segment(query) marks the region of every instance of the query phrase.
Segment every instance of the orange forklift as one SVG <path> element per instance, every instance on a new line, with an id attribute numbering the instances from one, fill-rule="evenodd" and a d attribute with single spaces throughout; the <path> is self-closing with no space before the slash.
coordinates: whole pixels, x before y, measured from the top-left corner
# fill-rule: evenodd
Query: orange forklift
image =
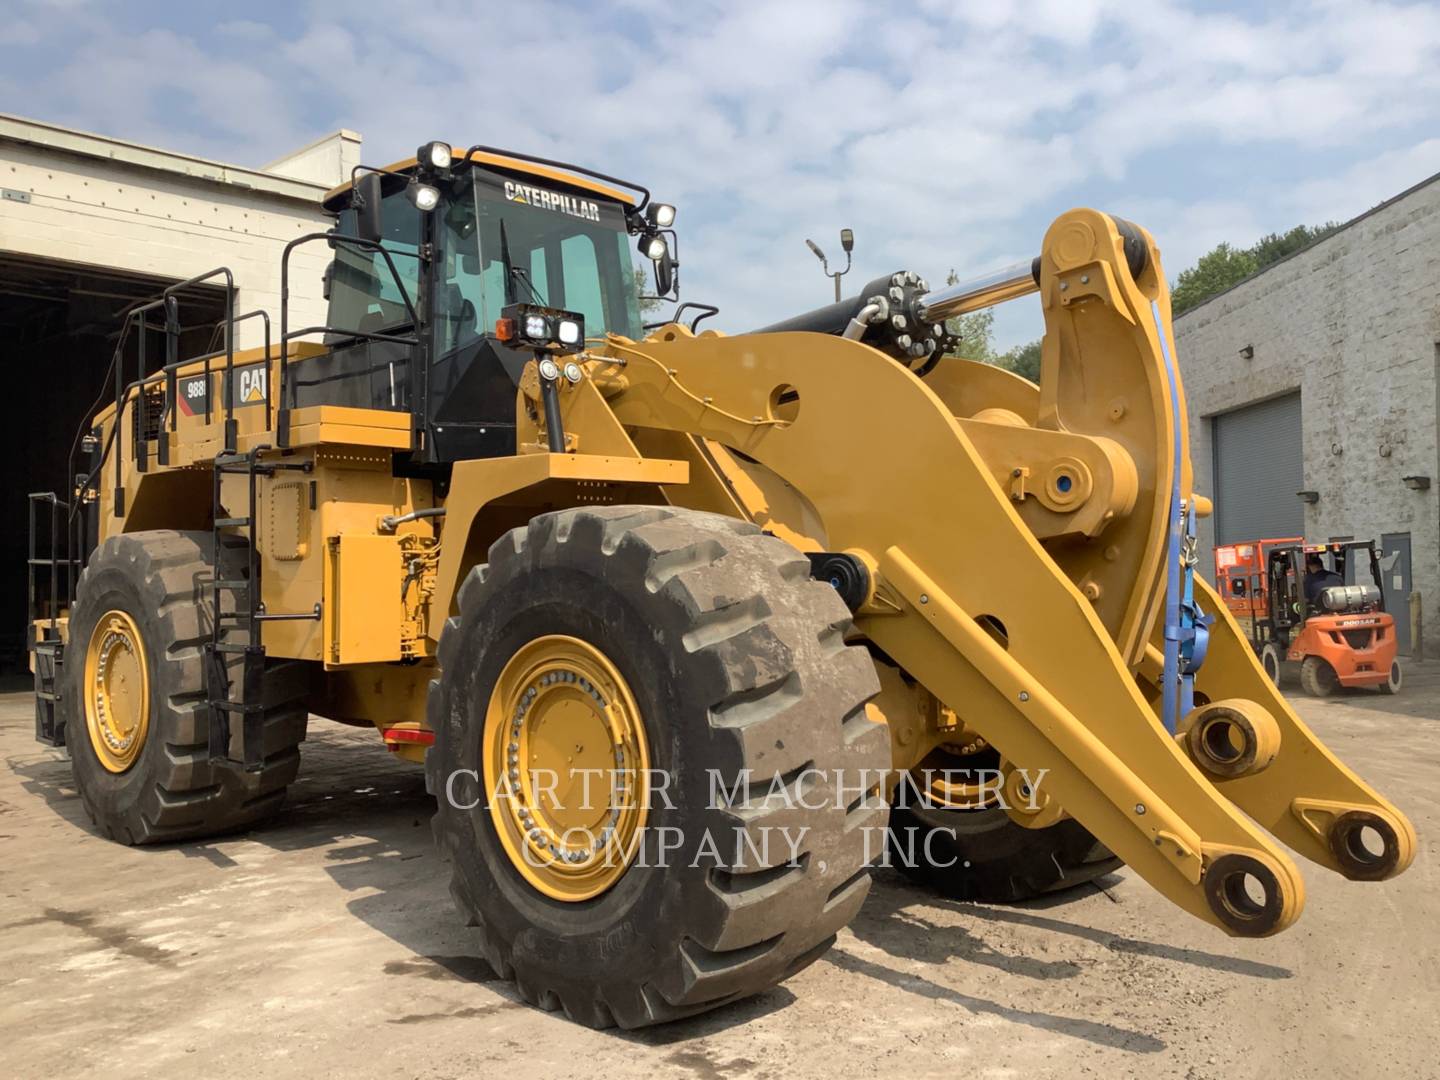
<path id="1" fill-rule="evenodd" d="M 1300 684 L 1307 693 L 1321 698 L 1333 694 L 1338 687 L 1377 687 L 1383 693 L 1396 694 L 1401 686 L 1394 618 L 1385 610 L 1377 548 L 1370 541 L 1349 541 L 1307 546 L 1301 538 L 1281 538 L 1220 546 L 1215 549 L 1216 569 L 1221 592 L 1231 612 L 1245 628 L 1267 674 L 1279 686 L 1290 665 L 1298 661 Z M 1372 584 L 1352 584 L 1367 565 Z"/>

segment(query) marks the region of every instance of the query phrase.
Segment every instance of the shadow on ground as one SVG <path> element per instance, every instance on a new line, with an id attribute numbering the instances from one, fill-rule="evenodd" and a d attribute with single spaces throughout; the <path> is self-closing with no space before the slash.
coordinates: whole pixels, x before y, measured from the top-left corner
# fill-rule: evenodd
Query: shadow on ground
<path id="1" fill-rule="evenodd" d="M 448 871 L 433 849 L 429 826 L 432 804 L 419 769 L 392 759 L 368 733 L 316 720 L 303 749 L 303 770 L 279 819 L 245 834 L 242 840 L 283 852 L 316 851 L 336 884 L 348 894 L 349 912 L 406 948 L 413 958 L 383 964 L 383 974 L 401 980 L 461 980 L 485 985 L 502 997 L 453 1012 L 395 1015 L 386 1022 L 406 1027 L 452 1016 L 488 1015 L 524 1005 L 477 954 L 448 897 Z M 937 972 L 954 961 L 1041 982 L 1066 981 L 1084 970 L 1073 960 L 1010 952 L 976 932 L 987 925 L 1010 925 L 1087 940 L 1114 951 L 1160 958 L 1217 972 L 1261 979 L 1290 979 L 1290 970 L 1258 962 L 1126 937 L 1078 924 L 1061 915 L 1074 893 L 1007 908 L 950 901 L 908 884 L 892 871 L 882 870 L 866 905 L 850 929 L 861 948 L 845 940 L 820 962 L 904 993 L 1100 1045 L 1150 1055 L 1167 1045 L 1154 1035 L 1109 1024 L 1012 1007 L 947 985 Z M 676 1046 L 676 1056 L 699 1055 L 705 1061 L 673 1060 L 675 1065 L 739 1068 L 738 1061 L 718 1062 L 684 1045 L 786 1008 L 796 999 L 788 989 L 781 987 L 695 1018 L 639 1032 L 615 1032 L 616 1038 L 652 1047 Z M 75 828 L 89 831 L 66 761 L 48 753 L 9 761 L 25 787 Z M 225 851 L 237 841 L 233 838 L 169 846 L 224 873 L 239 866 Z M 936 910 L 960 914 L 962 920 L 935 921 Z M 966 984 L 985 986 L 983 971 Z"/>

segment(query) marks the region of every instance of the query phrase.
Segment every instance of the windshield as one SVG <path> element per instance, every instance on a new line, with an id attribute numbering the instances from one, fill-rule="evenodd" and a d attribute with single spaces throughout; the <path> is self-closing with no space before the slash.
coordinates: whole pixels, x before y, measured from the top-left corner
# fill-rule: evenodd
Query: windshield
<path id="1" fill-rule="evenodd" d="M 620 205 L 602 199 L 568 193 L 474 168 L 457 186 L 440 222 L 440 255 L 437 344 L 442 354 L 488 331 L 508 303 L 531 302 L 583 314 L 587 336 L 593 338 L 609 332 L 640 338 L 637 280 L 630 257 L 630 239 Z"/>

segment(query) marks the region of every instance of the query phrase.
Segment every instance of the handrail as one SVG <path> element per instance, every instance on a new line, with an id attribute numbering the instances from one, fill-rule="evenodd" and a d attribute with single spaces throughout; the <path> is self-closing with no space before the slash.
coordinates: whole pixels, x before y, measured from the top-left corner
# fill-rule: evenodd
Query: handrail
<path id="1" fill-rule="evenodd" d="M 179 369 L 198 362 L 208 357 L 213 359 L 224 354 L 225 350 L 221 348 L 211 350 L 207 353 L 198 354 L 180 359 L 166 365 L 167 368 Z M 270 320 L 268 312 L 262 309 L 258 309 L 235 317 L 236 325 L 249 318 L 260 317 L 264 319 L 267 332 L 266 339 L 268 349 Z M 223 320 L 215 325 L 223 325 Z"/>
<path id="2" fill-rule="evenodd" d="M 57 636 L 61 589 L 60 567 L 64 567 L 65 597 L 68 603 L 76 569 L 71 553 L 68 524 L 70 504 L 52 492 L 33 492 L 28 494 L 29 525 L 27 571 L 27 614 L 30 627 L 38 621 L 39 607 L 36 597 L 36 571 L 42 564 L 48 567 L 50 579 L 49 628 L 52 640 Z M 49 559 L 40 560 L 37 547 L 38 533 L 37 503 L 50 503 Z M 63 558 L 60 553 L 61 544 L 60 517 L 62 510 L 66 512 Z"/>
<path id="3" fill-rule="evenodd" d="M 225 280 L 227 404 L 225 419 L 225 445 L 232 449 L 236 434 L 233 412 L 233 393 L 230 389 L 229 373 L 233 370 L 235 299 L 234 275 L 228 267 L 222 266 L 166 287 L 157 299 L 128 310 L 125 316 L 126 323 L 117 346 L 115 369 L 116 412 L 115 417 L 115 478 L 114 501 L 117 517 L 124 514 L 123 466 L 123 444 L 118 435 L 123 416 L 125 394 L 123 348 L 125 337 L 131 323 L 142 327 L 137 353 L 137 384 L 144 385 L 146 344 L 144 336 L 149 324 L 144 315 L 157 308 L 164 308 L 167 360 L 161 369 L 167 369 L 176 359 L 180 329 L 178 314 L 179 300 L 177 294 L 182 290 L 221 277 Z M 137 434 L 134 449 L 138 467 L 145 469 L 145 440 Z M 210 396 L 206 394 L 206 424 L 212 421 Z M 168 445 L 162 441 L 161 464 L 168 464 Z M 207 381 L 212 369 L 207 355 L 204 369 Z"/>
<path id="4" fill-rule="evenodd" d="M 689 323 L 689 328 L 693 334 L 700 322 L 718 314 L 720 310 L 717 306 L 698 302 L 688 301 L 678 305 L 667 319 L 653 323 L 643 323 L 643 329 L 648 330 L 656 329 L 672 323 L 680 322 L 681 314 L 687 309 L 692 308 L 699 309 L 700 313 Z"/>
<path id="5" fill-rule="evenodd" d="M 119 317 L 121 328 L 113 351 L 109 371 L 121 366 L 130 329 L 136 322 L 131 318 L 136 312 L 152 310 L 155 302 L 139 300 L 134 302 L 120 312 Z M 83 444 L 87 423 L 93 430 L 92 415 L 103 403 L 104 390 L 84 416 L 76 433 L 67 461 L 67 485 L 73 485 L 77 472 L 77 454 Z M 85 505 L 84 500 L 77 500 L 69 506 L 69 516 L 72 527 Z M 98 481 L 98 468 L 85 477 L 87 486 Z M 145 327 L 150 328 L 147 321 Z"/>
<path id="6" fill-rule="evenodd" d="M 328 325 L 315 325 L 293 331 L 289 334 L 292 339 L 316 333 L 334 333 L 369 341 L 377 341 L 401 344 L 418 344 L 418 338 L 414 335 L 400 335 L 363 331 L 342 329 Z"/>
<path id="7" fill-rule="evenodd" d="M 379 242 L 328 232 L 304 234 L 288 242 L 283 249 L 281 263 L 281 319 L 279 379 L 280 383 L 280 401 L 276 422 L 276 447 L 283 449 L 289 447 L 289 398 L 286 392 L 288 368 L 288 345 L 291 340 L 321 332 L 338 333 L 353 337 L 420 346 L 419 336 L 406 337 L 373 333 L 328 326 L 309 326 L 292 332 L 288 327 L 289 281 L 290 257 L 294 249 L 305 244 L 323 240 L 333 248 L 338 244 L 381 255 L 403 300 L 410 324 L 418 330 L 420 323 L 415 307 L 398 272 L 391 252 Z M 419 251 L 398 253 L 421 261 L 422 257 Z M 409 377 L 414 380 L 413 366 Z"/>
<path id="8" fill-rule="evenodd" d="M 205 374 L 209 374 L 208 361 L 223 354 L 227 355 L 227 381 L 233 366 L 233 335 L 235 326 L 249 319 L 260 318 L 264 326 L 264 356 L 262 361 L 268 365 L 265 384 L 266 402 L 265 430 L 270 430 L 271 403 L 268 364 L 271 359 L 271 321 L 267 310 L 258 309 L 215 323 L 217 330 L 224 326 L 226 331 L 226 348 L 215 350 L 181 360 L 171 356 L 162 370 L 166 381 L 166 406 L 169 416 L 169 425 L 172 432 L 177 430 L 177 377 L 179 368 L 206 360 Z M 210 416 L 209 382 L 207 378 L 206 407 L 207 424 Z"/>

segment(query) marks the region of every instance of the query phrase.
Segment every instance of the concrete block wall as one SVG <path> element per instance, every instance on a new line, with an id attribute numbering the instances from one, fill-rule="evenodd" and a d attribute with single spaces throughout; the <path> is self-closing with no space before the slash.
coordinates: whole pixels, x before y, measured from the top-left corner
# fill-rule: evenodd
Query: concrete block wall
<path id="1" fill-rule="evenodd" d="M 1357 219 L 1334 235 L 1183 315 L 1175 323 L 1176 346 L 1190 411 L 1190 433 L 1197 491 L 1213 494 L 1212 416 L 1297 389 L 1301 390 L 1305 487 L 1320 492 L 1319 503 L 1305 507 L 1305 535 L 1315 542 L 1342 535 L 1378 539 L 1383 532 L 1410 532 L 1413 587 L 1421 592 L 1430 654 L 1440 645 L 1440 447 L 1437 443 L 1440 393 L 1440 177 L 1434 177 Z M 1213 529 L 1201 522 L 1202 569 L 1213 571 Z M 1402 476 L 1430 476 L 1429 491 L 1410 491 Z M 1239 354 L 1246 345 L 1254 348 L 1252 360 Z"/>
<path id="2" fill-rule="evenodd" d="M 28 201 L 0 198 L 0 251 L 185 279 L 226 264 L 233 271 L 237 287 L 236 314 L 262 307 L 270 312 L 275 338 L 279 335 L 280 260 L 283 245 L 301 234 L 327 229 L 331 223 L 318 204 L 328 184 L 277 177 L 114 142 L 114 156 L 98 156 L 93 145 L 113 142 L 92 136 L 76 136 L 72 148 L 63 134 L 41 133 L 49 145 L 29 141 L 34 124 L 0 123 L 0 188 L 28 195 Z M 320 280 L 332 253 L 319 243 L 298 249 L 291 261 L 291 327 L 324 323 L 325 308 Z M 249 320 L 238 328 L 237 341 L 243 348 L 262 344 L 264 331 L 259 320 Z"/>

